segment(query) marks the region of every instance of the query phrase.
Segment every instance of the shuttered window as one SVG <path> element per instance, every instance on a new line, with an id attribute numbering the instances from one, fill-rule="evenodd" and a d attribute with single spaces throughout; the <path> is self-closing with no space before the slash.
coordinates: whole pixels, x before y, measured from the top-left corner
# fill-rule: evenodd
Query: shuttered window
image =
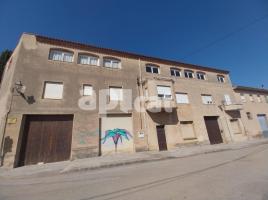
<path id="1" fill-rule="evenodd" d="M 213 100 L 211 95 L 201 95 L 203 104 L 213 104 Z"/>
<path id="2" fill-rule="evenodd" d="M 63 95 L 63 83 L 51 82 L 45 82 L 43 97 L 45 99 L 62 99 Z"/>
<path id="3" fill-rule="evenodd" d="M 157 93 L 159 98 L 162 99 L 172 99 L 171 88 L 172 87 L 166 86 L 157 86 Z"/>
<path id="4" fill-rule="evenodd" d="M 110 87 L 109 90 L 110 100 L 113 101 L 122 101 L 123 99 L 123 91 L 122 87 Z"/>
<path id="5" fill-rule="evenodd" d="M 91 96 L 93 93 L 93 89 L 91 85 L 83 85 L 83 96 Z"/>
<path id="6" fill-rule="evenodd" d="M 176 93 L 176 102 L 179 104 L 189 104 L 189 101 L 188 94 L 184 93 Z"/>

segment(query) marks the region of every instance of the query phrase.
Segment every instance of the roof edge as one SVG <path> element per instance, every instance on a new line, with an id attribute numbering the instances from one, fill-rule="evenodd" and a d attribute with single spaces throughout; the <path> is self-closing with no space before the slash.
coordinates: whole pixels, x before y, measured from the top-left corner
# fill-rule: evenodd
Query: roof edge
<path id="1" fill-rule="evenodd" d="M 233 89 L 236 90 L 251 91 L 256 92 L 267 93 L 268 95 L 268 89 L 263 88 L 259 88 L 244 86 L 233 86 Z"/>
<path id="2" fill-rule="evenodd" d="M 155 57 L 149 56 L 133 53 L 122 51 L 117 50 L 109 48 L 105 48 L 87 44 L 59 39 L 44 36 L 30 33 L 25 33 L 23 34 L 28 34 L 35 35 L 37 41 L 41 43 L 43 43 L 55 45 L 64 47 L 91 51 L 95 51 L 100 53 L 111 54 L 117 56 L 126 57 L 135 59 L 139 59 L 150 62 L 153 62 L 172 65 L 183 65 L 189 68 L 199 70 L 210 71 L 218 73 L 227 74 L 229 74 L 229 71 L 210 67 L 206 67 L 193 64 L 186 63 L 173 60 L 166 59 Z"/>

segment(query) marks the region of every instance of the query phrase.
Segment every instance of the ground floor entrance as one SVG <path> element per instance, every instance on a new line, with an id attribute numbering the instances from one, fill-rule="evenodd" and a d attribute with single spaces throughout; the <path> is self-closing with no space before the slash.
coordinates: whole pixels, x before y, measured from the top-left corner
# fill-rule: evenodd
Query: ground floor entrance
<path id="1" fill-rule="evenodd" d="M 25 115 L 25 121 L 22 132 L 21 143 L 18 166 L 28 165 L 40 163 L 40 162 L 45 163 L 61 161 L 67 160 L 70 158 L 71 148 L 72 135 L 73 119 L 73 115 Z"/>
<path id="2" fill-rule="evenodd" d="M 164 151 L 167 150 L 167 144 L 166 140 L 165 129 L 164 125 L 157 125 L 156 128 L 158 141 L 159 149 L 160 151 Z"/>
<path id="3" fill-rule="evenodd" d="M 265 114 L 261 114 L 257 115 L 257 116 L 262 132 L 264 137 L 268 137 L 268 125 L 267 118 Z"/>
<path id="4" fill-rule="evenodd" d="M 100 147 L 100 154 L 103 155 L 111 154 L 119 152 L 127 152 L 129 153 L 134 152 L 134 144 L 133 125 L 132 116 L 129 114 L 108 114 L 108 115 L 101 118 L 101 126 Z"/>
<path id="5" fill-rule="evenodd" d="M 211 144 L 218 144 L 223 142 L 222 135 L 221 137 L 221 133 L 218 123 L 218 116 L 205 116 L 204 118 L 207 131 L 209 139 Z"/>

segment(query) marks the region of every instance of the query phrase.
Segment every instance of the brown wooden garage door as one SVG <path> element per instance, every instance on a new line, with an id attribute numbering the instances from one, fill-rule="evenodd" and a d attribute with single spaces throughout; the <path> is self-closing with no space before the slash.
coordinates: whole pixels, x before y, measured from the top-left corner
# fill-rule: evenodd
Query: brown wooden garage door
<path id="1" fill-rule="evenodd" d="M 19 166 L 26 165 L 35 164 L 41 162 L 47 163 L 52 162 L 67 160 L 70 158 L 71 146 L 72 133 L 73 115 L 26 115 L 25 126 L 22 141 Z"/>
<path id="2" fill-rule="evenodd" d="M 222 138 L 220 129 L 218 123 L 218 116 L 205 116 L 204 118 L 206 126 L 209 139 L 211 144 L 216 144 L 223 143 L 223 139 Z"/>

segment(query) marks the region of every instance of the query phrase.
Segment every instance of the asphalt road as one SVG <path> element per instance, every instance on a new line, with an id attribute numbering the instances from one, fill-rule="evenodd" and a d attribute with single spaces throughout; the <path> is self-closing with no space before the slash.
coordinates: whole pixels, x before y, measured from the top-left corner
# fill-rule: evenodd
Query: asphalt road
<path id="1" fill-rule="evenodd" d="M 0 200 L 106 200 L 110 199 L 123 200 L 177 200 L 181 199 L 200 200 L 258 200 L 268 200 L 268 144 L 239 150 L 228 151 L 206 154 L 184 158 L 161 161 L 117 167 L 106 169 L 102 169 L 84 172 L 77 172 L 68 174 L 25 177 L 9 179 L 0 179 Z"/>

